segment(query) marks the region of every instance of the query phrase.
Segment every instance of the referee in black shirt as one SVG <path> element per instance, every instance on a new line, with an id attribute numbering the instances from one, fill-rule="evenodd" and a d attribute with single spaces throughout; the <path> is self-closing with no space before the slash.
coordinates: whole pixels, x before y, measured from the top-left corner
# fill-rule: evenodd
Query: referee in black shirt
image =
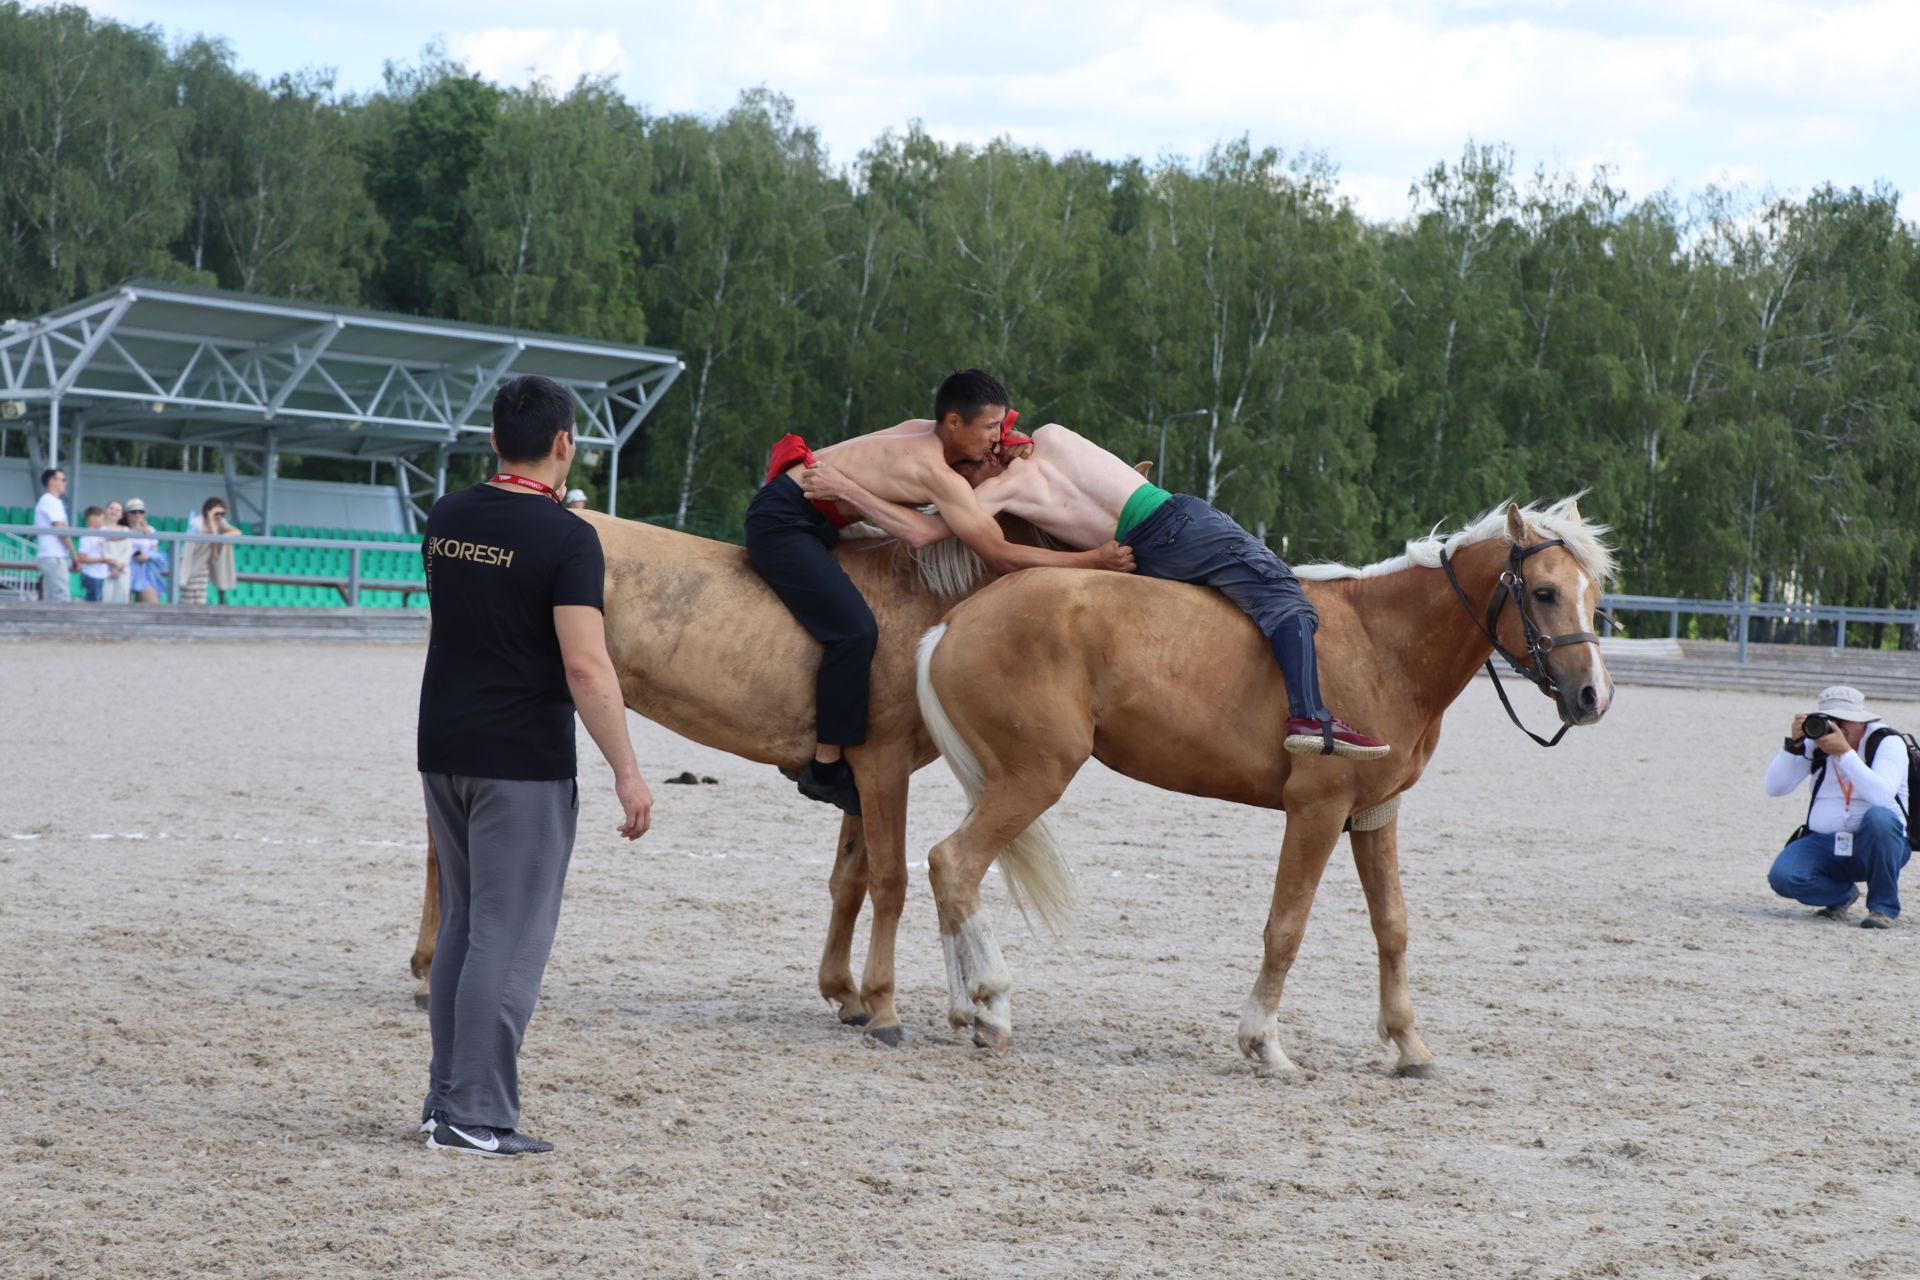
<path id="1" fill-rule="evenodd" d="M 574 402 L 566 389 L 546 378 L 526 375 L 503 386 L 494 399 L 492 443 L 502 465 L 490 480 L 439 499 L 430 514 L 423 547 L 431 606 L 431 630 L 419 711 L 418 762 L 440 867 L 441 925 L 430 977 L 431 1066 L 421 1126 L 429 1147 L 498 1156 L 551 1152 L 552 1144 L 521 1134 L 517 1057 L 553 942 L 579 809 L 573 717 L 576 710 L 614 773 L 624 838 L 636 839 L 649 827 L 652 798 L 626 736 L 623 701 L 603 633 L 603 554 L 594 527 L 564 509 L 559 497 L 574 455 Z"/>

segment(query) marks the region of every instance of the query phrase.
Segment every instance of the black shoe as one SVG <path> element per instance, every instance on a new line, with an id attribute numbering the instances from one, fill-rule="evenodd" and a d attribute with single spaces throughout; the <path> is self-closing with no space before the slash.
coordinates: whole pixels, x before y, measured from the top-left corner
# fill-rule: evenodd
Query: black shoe
<path id="1" fill-rule="evenodd" d="M 436 1109 L 424 1110 L 418 1132 L 431 1135 L 436 1127 L 447 1122 L 447 1114 L 444 1110 Z"/>
<path id="2" fill-rule="evenodd" d="M 1894 919 L 1878 912 L 1869 911 L 1862 921 L 1860 927 L 1867 929 L 1889 929 L 1894 927 Z"/>
<path id="3" fill-rule="evenodd" d="M 808 763 L 797 777 L 798 790 L 810 799 L 833 804 L 851 816 L 861 816 L 860 797 L 851 768 L 844 760 L 824 764 L 816 760 Z"/>
<path id="4" fill-rule="evenodd" d="M 447 1120 L 441 1120 L 429 1135 L 427 1143 L 428 1148 L 450 1150 L 489 1156 L 511 1156 L 548 1153 L 554 1150 L 553 1144 L 520 1133 L 512 1129 L 496 1129 L 483 1126 L 461 1126 Z"/>

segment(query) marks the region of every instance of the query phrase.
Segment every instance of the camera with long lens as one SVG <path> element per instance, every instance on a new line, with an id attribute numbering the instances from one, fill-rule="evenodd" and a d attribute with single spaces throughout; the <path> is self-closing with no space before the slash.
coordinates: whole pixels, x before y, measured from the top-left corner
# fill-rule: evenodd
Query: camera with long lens
<path id="1" fill-rule="evenodd" d="M 1802 735 L 1808 739 L 1818 739 L 1826 736 L 1834 729 L 1833 721 L 1826 716 L 1818 713 L 1812 713 L 1805 716 L 1802 727 Z"/>

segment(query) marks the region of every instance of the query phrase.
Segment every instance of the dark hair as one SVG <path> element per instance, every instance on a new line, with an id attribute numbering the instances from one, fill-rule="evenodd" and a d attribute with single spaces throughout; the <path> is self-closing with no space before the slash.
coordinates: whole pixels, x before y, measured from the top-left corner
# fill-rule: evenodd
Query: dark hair
<path id="1" fill-rule="evenodd" d="M 1010 396 L 999 379 L 977 368 L 969 368 L 949 375 L 941 384 L 936 394 L 933 417 L 936 423 L 943 421 L 949 412 L 958 412 L 963 420 L 970 421 L 989 406 L 1011 406 Z"/>
<path id="2" fill-rule="evenodd" d="M 217 496 L 208 498 L 203 505 L 201 513 L 203 521 L 208 519 L 210 513 L 216 506 L 225 507 L 229 505 L 225 499 Z"/>
<path id="3" fill-rule="evenodd" d="M 83 512 L 83 519 L 97 515 L 104 517 L 105 513 L 104 508 L 97 505 L 89 505 Z"/>
<path id="4" fill-rule="evenodd" d="M 42 472 L 41 479 L 43 490 L 49 485 L 54 477 L 63 474 L 63 469 L 56 467 L 46 469 Z"/>
<path id="5" fill-rule="evenodd" d="M 571 393 L 553 380 L 539 375 L 526 375 L 514 379 L 501 388 L 494 398 L 492 412 L 495 447 L 501 459 L 508 462 L 538 461 L 550 456 L 556 435 L 573 430 L 575 406 Z"/>

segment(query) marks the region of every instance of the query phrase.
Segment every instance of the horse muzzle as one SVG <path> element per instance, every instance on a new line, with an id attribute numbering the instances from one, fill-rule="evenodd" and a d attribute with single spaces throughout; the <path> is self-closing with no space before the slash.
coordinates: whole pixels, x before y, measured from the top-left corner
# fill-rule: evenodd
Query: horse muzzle
<path id="1" fill-rule="evenodd" d="M 1598 722 L 1610 708 L 1613 696 L 1613 684 L 1595 655 L 1593 669 L 1568 679 L 1558 681 L 1555 697 L 1558 714 L 1563 723 L 1576 726 L 1587 726 Z"/>

